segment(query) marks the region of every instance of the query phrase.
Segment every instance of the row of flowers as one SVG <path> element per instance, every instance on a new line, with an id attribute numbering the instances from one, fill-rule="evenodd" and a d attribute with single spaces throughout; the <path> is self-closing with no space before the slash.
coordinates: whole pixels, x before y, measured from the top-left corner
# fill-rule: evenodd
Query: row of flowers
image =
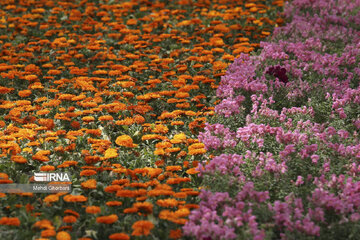
<path id="1" fill-rule="evenodd" d="M 270 41 L 261 43 L 262 49 L 259 54 L 250 56 L 243 54 L 230 65 L 217 90 L 217 97 L 222 100 L 215 107 L 216 113 L 211 122 L 206 124 L 205 131 L 199 134 L 199 140 L 204 143 L 207 151 L 206 160 L 200 163 L 197 169 L 203 180 L 199 207 L 190 213 L 189 220 L 183 228 L 184 234 L 200 239 L 357 239 L 360 227 L 360 143 L 359 139 L 360 121 L 360 67 L 360 22 L 359 1 L 313 0 L 294 0 L 285 5 L 286 25 L 275 29 Z"/>

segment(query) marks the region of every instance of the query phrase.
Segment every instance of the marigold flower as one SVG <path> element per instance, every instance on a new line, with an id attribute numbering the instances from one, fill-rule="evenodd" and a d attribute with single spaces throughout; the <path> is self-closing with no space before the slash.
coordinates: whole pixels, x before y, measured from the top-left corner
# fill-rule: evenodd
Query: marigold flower
<path id="1" fill-rule="evenodd" d="M 55 169 L 55 167 L 50 165 L 44 165 L 46 166 L 41 166 L 40 169 L 42 171 L 54 171 Z"/>
<path id="2" fill-rule="evenodd" d="M 177 200 L 172 198 L 167 198 L 169 199 L 161 199 L 157 200 L 156 204 L 162 207 L 176 207 L 178 205 L 178 201 Z"/>
<path id="3" fill-rule="evenodd" d="M 81 183 L 81 186 L 86 189 L 96 189 L 97 181 L 94 179 L 90 179 L 86 181 Z"/>
<path id="4" fill-rule="evenodd" d="M 103 115 L 105 116 L 101 116 L 97 119 L 100 121 L 111 121 L 115 119 L 110 115 Z"/>
<path id="5" fill-rule="evenodd" d="M 175 230 L 170 230 L 169 237 L 169 238 L 174 239 L 178 239 L 182 237 L 182 233 L 181 229 L 177 229 Z"/>
<path id="6" fill-rule="evenodd" d="M 186 98 L 190 96 L 189 93 L 185 92 L 177 92 L 175 95 L 176 98 Z"/>
<path id="7" fill-rule="evenodd" d="M 175 216 L 178 218 L 182 217 L 186 217 L 190 214 L 190 210 L 188 208 L 184 208 L 184 207 L 174 212 Z"/>
<path id="8" fill-rule="evenodd" d="M 122 204 L 122 202 L 120 201 L 110 201 L 106 202 L 106 205 L 109 206 L 121 206 Z"/>
<path id="9" fill-rule="evenodd" d="M 152 130 L 152 132 L 157 133 L 159 133 L 166 134 L 169 130 L 165 125 L 159 124 L 154 127 L 156 128 Z"/>
<path id="10" fill-rule="evenodd" d="M 17 163 L 21 163 L 22 164 L 27 162 L 27 159 L 22 156 L 18 155 L 12 155 L 11 158 L 11 160 Z"/>
<path id="11" fill-rule="evenodd" d="M 125 185 L 130 183 L 130 180 L 128 179 L 117 179 L 112 181 L 112 185 L 118 185 L 116 184 L 121 185 Z"/>
<path id="12" fill-rule="evenodd" d="M 69 233 L 64 231 L 59 231 L 61 232 L 58 232 L 56 236 L 56 240 L 71 240 L 71 237 Z"/>
<path id="13" fill-rule="evenodd" d="M 52 229 L 49 229 L 41 231 L 41 237 L 45 238 L 52 237 L 56 235 L 56 231 Z"/>
<path id="14" fill-rule="evenodd" d="M 163 136 L 155 134 L 146 134 L 148 135 L 143 135 L 142 137 L 142 141 L 149 140 L 158 139 L 163 140 L 168 139 L 164 136 Z"/>
<path id="15" fill-rule="evenodd" d="M 146 220 L 143 220 L 135 222 L 132 226 L 133 231 L 131 235 L 134 236 L 140 236 L 144 235 L 146 236 L 150 234 L 151 229 L 155 228 L 154 227 L 154 224 L 151 222 Z"/>
<path id="16" fill-rule="evenodd" d="M 120 120 L 115 122 L 116 125 L 130 125 L 134 124 L 134 119 L 132 118 L 126 117 L 128 118 L 123 119 L 125 120 Z"/>
<path id="17" fill-rule="evenodd" d="M 55 194 L 51 194 L 51 195 L 46 196 L 43 201 L 47 203 L 57 202 L 59 200 L 59 196 Z"/>
<path id="18" fill-rule="evenodd" d="M 112 214 L 112 215 L 98 217 L 96 218 L 96 222 L 101 223 L 107 224 L 111 224 L 117 221 L 118 220 L 118 216 L 116 214 Z"/>
<path id="19" fill-rule="evenodd" d="M 178 198 L 186 198 L 187 196 L 188 195 L 184 192 L 176 192 L 178 193 L 174 193 L 173 196 L 173 197 Z"/>
<path id="20" fill-rule="evenodd" d="M 101 136 L 102 132 L 100 129 L 87 129 L 85 132 L 88 134 L 96 136 Z"/>
<path id="21" fill-rule="evenodd" d="M 87 197 L 80 195 L 72 195 L 70 194 L 63 197 L 64 201 L 69 202 L 83 202 L 87 201 Z"/>
<path id="22" fill-rule="evenodd" d="M 165 150 L 163 149 L 156 149 L 154 152 L 155 155 L 160 155 L 158 156 L 165 155 Z"/>
<path id="23" fill-rule="evenodd" d="M 86 116 L 81 119 L 85 122 L 90 122 L 95 121 L 95 118 L 91 116 Z"/>
<path id="24" fill-rule="evenodd" d="M 133 118 L 135 122 L 135 123 L 140 124 L 144 123 L 145 122 L 145 118 L 143 116 L 139 115 L 135 115 Z"/>
<path id="25" fill-rule="evenodd" d="M 95 214 L 99 213 L 101 212 L 101 208 L 97 206 L 87 206 L 86 209 L 86 213 Z"/>
<path id="26" fill-rule="evenodd" d="M 90 176 L 95 175 L 98 173 L 96 171 L 92 170 L 83 170 L 80 172 L 80 176 Z"/>
<path id="27" fill-rule="evenodd" d="M 127 234 L 123 233 L 113 233 L 115 234 L 111 234 L 109 237 L 110 240 L 130 240 L 130 238 Z"/>
<path id="28" fill-rule="evenodd" d="M 37 160 L 42 162 L 46 162 L 50 160 L 47 156 L 39 154 L 36 154 L 32 156 L 32 157 L 33 160 Z"/>
<path id="29" fill-rule="evenodd" d="M 189 182 L 191 181 L 190 178 L 170 178 L 165 182 L 168 184 L 178 184 L 182 182 Z"/>
<path id="30" fill-rule="evenodd" d="M 73 223 L 77 221 L 77 218 L 73 216 L 64 216 L 63 218 L 63 222 L 66 223 Z"/>
<path id="31" fill-rule="evenodd" d="M 183 126 L 184 124 L 184 122 L 182 121 L 171 121 L 171 125 L 174 126 Z M 176 142 L 171 142 L 174 143 Z"/>
<path id="32" fill-rule="evenodd" d="M 166 169 L 166 171 L 171 171 L 169 172 L 176 171 L 181 171 L 182 169 L 182 167 L 180 166 L 167 166 Z"/>
<path id="33" fill-rule="evenodd" d="M 156 189 L 152 189 L 154 190 L 150 190 L 147 194 L 149 196 L 162 196 L 160 195 L 167 196 L 171 196 L 175 193 L 174 192 L 170 190 Z"/>
<path id="34" fill-rule="evenodd" d="M 122 135 L 118 137 L 117 138 L 115 141 L 116 144 L 120 146 L 129 147 L 134 147 L 138 146 L 137 144 L 133 144 L 133 141 L 131 137 L 127 135 Z"/>
<path id="35" fill-rule="evenodd" d="M 107 149 L 105 152 L 105 156 L 104 154 L 105 159 L 107 159 L 114 158 L 118 156 L 117 149 L 111 148 Z"/>
<path id="36" fill-rule="evenodd" d="M 137 210 L 142 211 L 146 213 L 152 213 L 153 209 L 153 204 L 152 204 L 149 202 L 137 202 L 133 204 L 133 207 L 139 209 Z"/>
<path id="37" fill-rule="evenodd" d="M 188 153 L 190 155 L 200 155 L 206 153 L 206 150 L 204 149 L 190 149 Z"/>
<path id="38" fill-rule="evenodd" d="M 127 214 L 130 213 L 134 213 L 138 212 L 138 209 L 134 207 L 130 207 L 132 208 L 125 208 L 123 211 L 123 213 Z"/>
<path id="39" fill-rule="evenodd" d="M 196 168 L 191 168 L 187 170 L 186 173 L 190 175 L 193 175 L 199 173 L 198 169 L 197 171 Z"/>
<path id="40" fill-rule="evenodd" d="M 26 75 L 25 77 L 25 81 L 26 80 L 30 82 L 37 80 L 39 78 L 35 75 Z"/>
<path id="41" fill-rule="evenodd" d="M 20 97 L 27 97 L 31 95 L 32 91 L 30 90 L 21 90 L 23 91 L 19 91 L 18 94 Z"/>
<path id="42" fill-rule="evenodd" d="M 9 218 L 7 217 L 2 217 L 0 220 L 0 225 L 16 226 L 20 226 L 20 220 L 16 217 Z"/>
<path id="43" fill-rule="evenodd" d="M 35 227 L 42 229 L 54 229 L 54 227 L 50 221 L 46 219 L 44 219 L 42 220 L 38 221 L 32 226 Z"/>
<path id="44" fill-rule="evenodd" d="M 163 170 L 160 168 L 145 168 L 148 170 L 147 174 L 150 178 L 154 178 L 158 176 L 158 175 L 162 173 Z"/>
<path id="45" fill-rule="evenodd" d="M 123 190 L 121 190 L 117 191 L 116 196 L 119 197 L 127 197 L 131 198 L 136 197 L 136 192 L 131 190 L 125 189 Z"/>
<path id="46" fill-rule="evenodd" d="M 64 214 L 69 214 L 73 215 L 77 218 L 81 217 L 80 216 L 80 214 L 75 211 L 74 211 L 70 209 L 66 209 L 64 212 Z"/>

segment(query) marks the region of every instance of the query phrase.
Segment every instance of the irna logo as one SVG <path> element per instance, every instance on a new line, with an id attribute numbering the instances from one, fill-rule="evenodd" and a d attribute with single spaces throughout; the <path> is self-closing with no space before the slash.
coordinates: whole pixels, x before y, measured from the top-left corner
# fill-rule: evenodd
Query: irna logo
<path id="1" fill-rule="evenodd" d="M 68 173 L 34 173 L 34 180 L 37 182 L 53 182 L 51 181 L 60 182 L 70 182 L 70 174 Z"/>

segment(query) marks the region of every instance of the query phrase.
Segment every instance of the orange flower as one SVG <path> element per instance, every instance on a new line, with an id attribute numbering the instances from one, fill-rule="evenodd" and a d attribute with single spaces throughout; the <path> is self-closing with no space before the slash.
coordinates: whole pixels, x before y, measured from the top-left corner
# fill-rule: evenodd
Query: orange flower
<path id="1" fill-rule="evenodd" d="M 118 137 L 117 138 L 115 141 L 116 144 L 120 146 L 129 147 L 135 147 L 139 146 L 137 144 L 133 144 L 133 141 L 131 137 L 127 135 L 122 135 Z"/>
<path id="2" fill-rule="evenodd" d="M 101 116 L 97 119 L 100 121 L 112 121 L 114 118 L 110 115 L 103 115 L 105 116 Z"/>
<path id="3" fill-rule="evenodd" d="M 131 190 L 125 189 L 123 190 L 121 190 L 117 191 L 116 196 L 119 197 L 127 197 L 131 198 L 136 197 L 136 192 Z"/>
<path id="4" fill-rule="evenodd" d="M 128 179 L 117 179 L 112 181 L 112 185 L 117 185 L 115 184 L 121 185 L 125 185 L 130 183 L 130 180 Z"/>
<path id="5" fill-rule="evenodd" d="M 200 155 L 206 153 L 206 151 L 203 147 L 202 149 L 189 149 L 189 150 L 188 154 L 191 155 Z"/>
<path id="6" fill-rule="evenodd" d="M 41 166 L 40 169 L 42 171 L 54 171 L 55 169 L 55 167 L 50 165 L 44 165 L 46 166 Z"/>
<path id="7" fill-rule="evenodd" d="M 177 125 L 181 126 L 185 124 L 184 123 L 183 121 L 172 121 L 171 124 L 173 126 L 177 126 Z"/>
<path id="8" fill-rule="evenodd" d="M 77 218 L 81 217 L 80 216 L 80 214 L 75 211 L 74 211 L 70 209 L 66 209 L 64 212 L 64 214 L 71 214 L 75 216 Z"/>
<path id="9" fill-rule="evenodd" d="M 63 222 L 66 223 L 75 223 L 77 220 L 77 218 L 73 216 L 64 216 L 63 218 Z"/>
<path id="10" fill-rule="evenodd" d="M 2 217 L 0 220 L 0 225 L 18 226 L 20 226 L 20 220 L 16 217 L 10 218 L 6 217 Z"/>
<path id="11" fill-rule="evenodd" d="M 165 136 L 163 136 L 155 134 L 146 134 L 148 135 L 143 135 L 142 137 L 142 141 L 156 139 L 164 140 L 167 139 Z"/>
<path id="12" fill-rule="evenodd" d="M 56 240 L 71 240 L 71 237 L 69 233 L 64 231 L 59 231 L 61 232 L 58 232 L 56 236 Z"/>
<path id="13" fill-rule="evenodd" d="M 51 194 L 51 195 L 46 196 L 43 201 L 47 203 L 57 202 L 59 200 L 59 196 L 55 194 Z"/>
<path id="14" fill-rule="evenodd" d="M 186 198 L 187 196 L 188 195 L 184 192 L 176 192 L 178 193 L 174 193 L 173 196 L 173 197 L 178 198 Z"/>
<path id="15" fill-rule="evenodd" d="M 127 234 L 123 233 L 113 233 L 115 234 L 111 234 L 109 237 L 110 240 L 129 240 L 130 238 Z"/>
<path id="16" fill-rule="evenodd" d="M 104 154 L 105 159 L 107 159 L 114 158 L 118 156 L 117 149 L 111 148 L 107 149 L 105 152 L 105 156 Z"/>
<path id="17" fill-rule="evenodd" d="M 152 132 L 157 133 L 159 133 L 166 134 L 169 130 L 165 125 L 159 124 L 154 127 L 156 128 L 152 130 Z"/>
<path id="18" fill-rule="evenodd" d="M 128 25 L 136 25 L 137 24 L 137 20 L 135 19 L 130 19 L 125 23 Z"/>
<path id="19" fill-rule="evenodd" d="M 166 169 L 166 171 L 172 172 L 173 171 L 181 171 L 182 169 L 182 167 L 180 166 L 167 166 Z"/>
<path id="20" fill-rule="evenodd" d="M 81 183 L 81 186 L 86 189 L 96 189 L 97 181 L 94 179 L 90 179 L 86 181 Z"/>
<path id="21" fill-rule="evenodd" d="M 101 136 L 102 131 L 99 129 L 87 129 L 85 132 L 88 134 L 96 136 Z"/>
<path id="22" fill-rule="evenodd" d="M 178 201 L 177 200 L 172 198 L 167 198 L 169 199 L 161 199 L 157 200 L 156 204 L 162 207 L 176 207 L 178 205 Z"/>
<path id="23" fill-rule="evenodd" d="M 168 184 L 178 184 L 182 182 L 189 182 L 191 181 L 190 178 L 170 178 L 165 182 Z"/>
<path id="24" fill-rule="evenodd" d="M 190 175 L 191 175 L 199 173 L 198 169 L 197 171 L 196 168 L 191 168 L 187 170 L 186 173 Z"/>
<path id="25" fill-rule="evenodd" d="M 189 151 L 189 155 L 197 155 L 206 153 L 205 146 L 203 143 L 195 143 L 193 144 L 188 147 Z"/>
<path id="26" fill-rule="evenodd" d="M 121 206 L 122 204 L 122 202 L 120 201 L 110 201 L 106 202 L 106 205 L 109 206 Z"/>
<path id="27" fill-rule="evenodd" d="M 139 209 L 137 210 L 142 211 L 146 213 L 152 213 L 153 209 L 153 205 L 149 202 L 137 202 L 133 204 L 133 207 Z"/>
<path id="28" fill-rule="evenodd" d="M 19 91 L 18 94 L 20 97 L 27 97 L 31 95 L 32 91 L 30 90 L 21 90 L 23 91 Z"/>
<path id="29" fill-rule="evenodd" d="M 70 194 L 63 197 L 64 201 L 69 202 L 83 202 L 87 201 L 87 197 L 80 195 L 72 195 Z"/>
<path id="30" fill-rule="evenodd" d="M 149 221 L 145 220 L 135 222 L 132 226 L 133 231 L 134 230 L 131 235 L 134 236 L 140 236 L 144 235 L 146 236 L 150 234 L 151 229 L 155 228 L 154 227 L 153 223 Z"/>
<path id="31" fill-rule="evenodd" d="M 90 176 L 95 175 L 98 173 L 96 171 L 92 170 L 84 170 L 80 172 L 80 176 Z"/>
<path id="32" fill-rule="evenodd" d="M 174 213 L 177 218 L 183 217 L 187 217 L 190 213 L 190 210 L 187 208 L 182 208 L 178 210 Z"/>
<path id="33" fill-rule="evenodd" d="M 134 207 L 130 207 L 132 208 L 127 208 L 123 210 L 123 213 L 127 214 L 130 213 L 134 213 L 138 212 L 138 209 Z"/>
<path id="34" fill-rule="evenodd" d="M 46 229 L 48 230 L 43 230 L 41 233 L 41 237 L 45 238 L 52 237 L 56 235 L 56 231 L 52 229 Z"/>
<path id="35" fill-rule="evenodd" d="M 170 230 L 169 238 L 173 239 L 177 239 L 181 238 L 182 234 L 182 233 L 181 229 L 177 229 L 175 230 Z"/>
<path id="36" fill-rule="evenodd" d="M 96 206 L 90 206 L 86 207 L 86 213 L 96 214 L 101 212 L 101 211 L 100 207 Z"/>
<path id="37" fill-rule="evenodd" d="M 11 158 L 11 160 L 17 163 L 25 163 L 27 162 L 26 158 L 23 157 L 19 155 L 12 155 Z"/>
<path id="38" fill-rule="evenodd" d="M 39 78 L 35 75 L 27 75 L 25 76 L 25 80 L 26 80 L 30 82 L 32 82 L 38 79 Z"/>
<path id="39" fill-rule="evenodd" d="M 86 116 L 81 119 L 85 122 L 91 122 L 95 120 L 95 118 L 91 116 Z"/>
<path id="40" fill-rule="evenodd" d="M 98 217 L 96 218 L 96 222 L 101 223 L 107 224 L 111 224 L 117 221 L 118 220 L 118 216 L 116 214 L 112 214 L 112 215 Z"/>
<path id="41" fill-rule="evenodd" d="M 132 118 L 126 117 L 128 118 L 123 119 L 125 120 L 116 121 L 115 124 L 118 125 L 132 125 L 134 123 L 134 119 Z"/>
<path id="42" fill-rule="evenodd" d="M 144 123 L 145 122 L 145 118 L 140 115 L 135 115 L 133 118 L 135 122 L 135 123 L 140 124 Z"/>
<path id="43" fill-rule="evenodd" d="M 50 221 L 46 219 L 44 219 L 42 220 L 38 221 L 32 226 L 35 227 L 42 229 L 54 229 L 54 227 Z"/>

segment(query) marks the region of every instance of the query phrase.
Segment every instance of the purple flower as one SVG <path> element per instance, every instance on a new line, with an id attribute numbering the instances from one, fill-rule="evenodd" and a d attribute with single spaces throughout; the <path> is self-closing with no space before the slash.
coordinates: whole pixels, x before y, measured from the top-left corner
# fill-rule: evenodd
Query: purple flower
<path id="1" fill-rule="evenodd" d="M 271 66 L 266 72 L 266 74 L 268 74 L 273 76 L 279 79 L 281 82 L 286 83 L 288 82 L 288 78 L 286 74 L 286 69 L 279 66 Z"/>

